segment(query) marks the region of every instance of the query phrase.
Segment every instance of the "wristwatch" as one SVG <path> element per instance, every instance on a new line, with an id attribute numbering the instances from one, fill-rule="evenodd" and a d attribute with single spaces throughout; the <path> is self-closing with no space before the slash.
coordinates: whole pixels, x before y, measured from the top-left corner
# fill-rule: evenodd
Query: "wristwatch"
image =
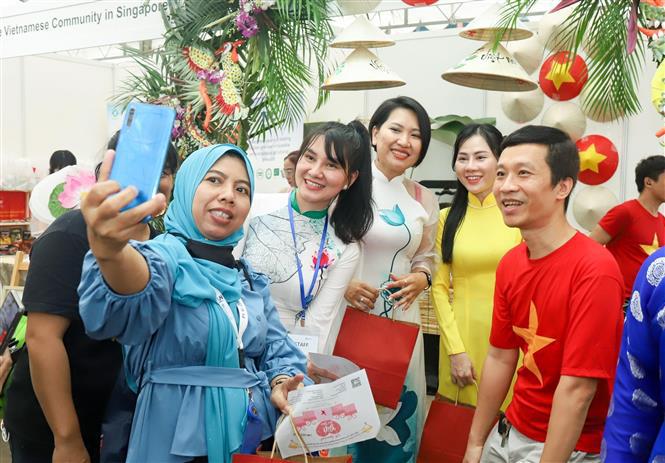
<path id="1" fill-rule="evenodd" d="M 428 289 L 431 288 L 432 282 L 432 278 L 429 272 L 421 270 L 420 272 L 426 275 L 427 283 L 427 288 L 424 289 Z"/>

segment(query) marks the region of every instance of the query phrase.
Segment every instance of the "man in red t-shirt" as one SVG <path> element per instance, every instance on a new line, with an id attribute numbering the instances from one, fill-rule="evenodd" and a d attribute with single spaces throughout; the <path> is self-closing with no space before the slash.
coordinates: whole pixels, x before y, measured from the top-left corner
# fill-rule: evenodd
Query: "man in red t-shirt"
<path id="1" fill-rule="evenodd" d="M 576 146 L 565 133 L 551 127 L 525 126 L 503 140 L 494 189 L 494 193 L 507 225 L 521 229 L 524 242 L 505 254 L 497 270 L 490 346 L 481 377 L 478 402 L 468 441 L 465 462 L 600 462 L 600 445 L 620 343 L 622 320 L 621 309 L 623 282 L 618 266 L 609 252 L 592 240 L 576 231 L 566 220 L 565 210 L 579 170 L 579 159 Z M 520 350 L 523 354 L 522 364 L 518 370 L 512 399 L 505 416 L 492 428 L 516 369 Z"/>
<path id="2" fill-rule="evenodd" d="M 658 212 L 659 207 L 665 200 L 665 156 L 658 155 L 648 157 L 639 162 L 635 170 L 635 179 L 639 195 L 637 199 L 627 201 L 611 209 L 600 221 L 590 235 L 594 240 L 606 246 L 618 263 L 624 277 L 624 299 L 629 299 L 634 281 L 639 269 L 648 256 L 661 246 L 665 245 L 665 217 Z"/>

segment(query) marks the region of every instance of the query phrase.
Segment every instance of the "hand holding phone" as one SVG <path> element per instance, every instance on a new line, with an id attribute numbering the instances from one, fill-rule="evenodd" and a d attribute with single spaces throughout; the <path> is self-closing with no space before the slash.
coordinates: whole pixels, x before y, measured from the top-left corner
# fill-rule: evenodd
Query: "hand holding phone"
<path id="1" fill-rule="evenodd" d="M 123 210 L 131 209 L 151 199 L 157 192 L 171 136 L 171 132 L 175 117 L 175 112 L 172 108 L 165 106 L 137 103 L 130 103 L 127 108 L 119 137 L 114 160 L 109 179 L 117 181 L 123 189 L 130 186 L 136 188 L 137 195 Z"/>

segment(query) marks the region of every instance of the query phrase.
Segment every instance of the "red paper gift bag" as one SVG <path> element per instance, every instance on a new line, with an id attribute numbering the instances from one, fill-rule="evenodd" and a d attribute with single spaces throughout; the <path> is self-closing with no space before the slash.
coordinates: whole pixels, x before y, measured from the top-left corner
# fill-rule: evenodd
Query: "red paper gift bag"
<path id="1" fill-rule="evenodd" d="M 366 371 L 375 402 L 393 409 L 397 407 L 405 380 L 407 371 L 419 332 L 419 328 L 417 324 L 395 320 L 370 314 L 351 307 L 347 307 L 332 355 L 343 357 L 351 361 Z"/>
<path id="2" fill-rule="evenodd" d="M 467 405 L 457 404 L 437 398 L 432 402 L 423 431 L 417 463 L 462 463 L 465 452 L 468 436 L 470 430 L 475 408 Z"/>

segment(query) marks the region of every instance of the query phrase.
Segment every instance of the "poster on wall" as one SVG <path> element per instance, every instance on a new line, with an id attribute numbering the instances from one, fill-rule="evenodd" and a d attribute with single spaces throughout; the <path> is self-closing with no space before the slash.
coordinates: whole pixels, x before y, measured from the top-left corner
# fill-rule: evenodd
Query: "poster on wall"
<path id="1" fill-rule="evenodd" d="M 162 11 L 167 11 L 167 2 L 163 0 L 149 0 L 138 2 L 134 0 L 98 0 L 82 2 L 11 2 L 11 8 L 4 8 L 0 18 L 0 58 L 8 58 L 137 41 L 161 38 L 165 29 L 162 17 Z"/>
<path id="2" fill-rule="evenodd" d="M 293 128 L 283 128 L 267 134 L 264 140 L 260 141 L 256 139 L 250 141 L 248 151 L 254 167 L 256 180 L 256 191 L 262 193 L 274 193 L 288 191 L 288 184 L 284 177 L 283 170 L 283 159 L 290 152 L 299 149 L 303 139 L 303 123 L 296 123 Z"/>

